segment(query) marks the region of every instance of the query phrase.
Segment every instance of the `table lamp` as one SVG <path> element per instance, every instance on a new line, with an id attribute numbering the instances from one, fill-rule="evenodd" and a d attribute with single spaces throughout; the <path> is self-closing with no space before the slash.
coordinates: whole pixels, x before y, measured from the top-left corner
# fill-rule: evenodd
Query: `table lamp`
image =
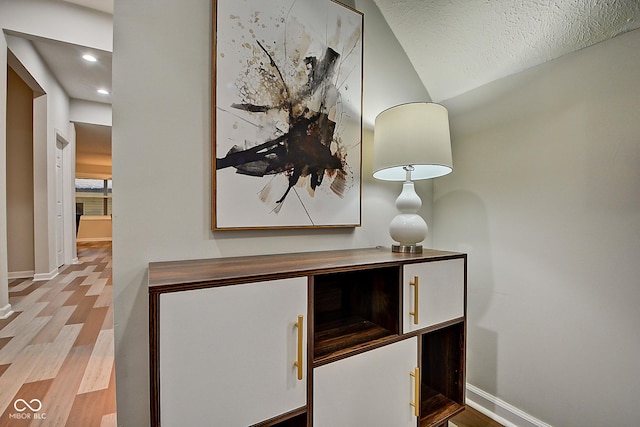
<path id="1" fill-rule="evenodd" d="M 436 103 L 404 103 L 381 112 L 376 118 L 374 130 L 374 143 L 373 174 L 374 178 L 387 181 L 404 181 L 401 193 L 396 200 L 396 206 L 400 213 L 390 222 L 389 234 L 397 244 L 392 245 L 392 252 L 417 253 L 423 252 L 421 243 L 427 236 L 428 226 L 422 217 L 417 213 L 423 203 L 415 190 L 413 181 L 438 177 L 452 172 L 452 161 L 448 114 L 446 108 Z"/>

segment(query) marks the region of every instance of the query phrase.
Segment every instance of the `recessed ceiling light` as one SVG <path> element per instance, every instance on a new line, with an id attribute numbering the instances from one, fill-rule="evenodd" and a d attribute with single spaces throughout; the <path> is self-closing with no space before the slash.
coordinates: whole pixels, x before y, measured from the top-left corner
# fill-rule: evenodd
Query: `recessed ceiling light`
<path id="1" fill-rule="evenodd" d="M 89 54 L 86 54 L 82 56 L 83 59 L 88 62 L 96 62 L 97 60 L 98 59 L 94 56 Z"/>
<path id="2" fill-rule="evenodd" d="M 99 89 L 96 91 L 100 94 L 105 95 L 109 95 L 109 91 L 105 89 Z"/>

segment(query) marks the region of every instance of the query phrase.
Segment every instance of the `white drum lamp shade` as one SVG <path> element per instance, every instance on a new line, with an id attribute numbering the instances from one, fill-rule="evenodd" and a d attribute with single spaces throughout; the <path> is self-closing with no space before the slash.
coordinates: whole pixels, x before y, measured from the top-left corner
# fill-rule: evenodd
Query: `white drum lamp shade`
<path id="1" fill-rule="evenodd" d="M 417 213 L 421 206 L 421 201 L 415 190 L 413 181 L 438 177 L 452 172 L 452 161 L 448 113 L 445 107 L 432 103 L 410 103 L 393 107 L 380 113 L 375 120 L 374 141 L 373 176 L 377 179 L 389 181 L 404 181 L 402 192 L 396 201 L 396 206 L 400 212 L 390 223 L 390 235 L 399 244 L 391 246 L 395 252 L 421 252 L 422 246 L 418 244 L 426 238 L 428 228 L 426 223 Z"/>

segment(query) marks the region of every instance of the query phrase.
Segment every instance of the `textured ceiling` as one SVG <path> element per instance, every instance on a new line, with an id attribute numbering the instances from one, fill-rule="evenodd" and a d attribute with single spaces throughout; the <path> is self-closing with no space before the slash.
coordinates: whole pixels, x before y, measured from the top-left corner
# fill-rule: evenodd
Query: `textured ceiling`
<path id="1" fill-rule="evenodd" d="M 434 102 L 445 100 L 485 84 L 640 27 L 640 0 L 374 0 L 405 51 Z"/>

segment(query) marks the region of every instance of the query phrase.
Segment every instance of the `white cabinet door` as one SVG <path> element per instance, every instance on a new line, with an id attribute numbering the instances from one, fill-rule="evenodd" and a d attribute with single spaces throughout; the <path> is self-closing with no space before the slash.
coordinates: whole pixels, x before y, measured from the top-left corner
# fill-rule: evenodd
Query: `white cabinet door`
<path id="1" fill-rule="evenodd" d="M 306 354 L 307 278 L 295 278 L 163 294 L 160 298 L 160 413 L 162 426 L 247 426 L 306 405 Z M 302 346 L 304 366 L 302 380 L 298 379 L 296 365 L 298 346 Z M 303 316 L 303 342 L 298 342 L 297 322 L 299 314 Z"/>
<path id="2" fill-rule="evenodd" d="M 452 260 L 437 261 L 404 265 L 403 270 L 403 329 L 405 333 L 464 316 L 464 259 L 450 259 Z M 417 282 L 418 299 L 416 304 L 416 287 L 410 284 Z M 416 325 L 416 307 L 418 320 Z"/>
<path id="3" fill-rule="evenodd" d="M 357 426 L 378 427 L 415 427 L 417 422 L 414 410 L 410 403 L 415 399 L 415 381 L 411 374 L 417 366 L 417 337 L 408 339 L 319 367 L 314 369 L 313 393 L 313 411 L 314 427 L 353 427 Z"/>

